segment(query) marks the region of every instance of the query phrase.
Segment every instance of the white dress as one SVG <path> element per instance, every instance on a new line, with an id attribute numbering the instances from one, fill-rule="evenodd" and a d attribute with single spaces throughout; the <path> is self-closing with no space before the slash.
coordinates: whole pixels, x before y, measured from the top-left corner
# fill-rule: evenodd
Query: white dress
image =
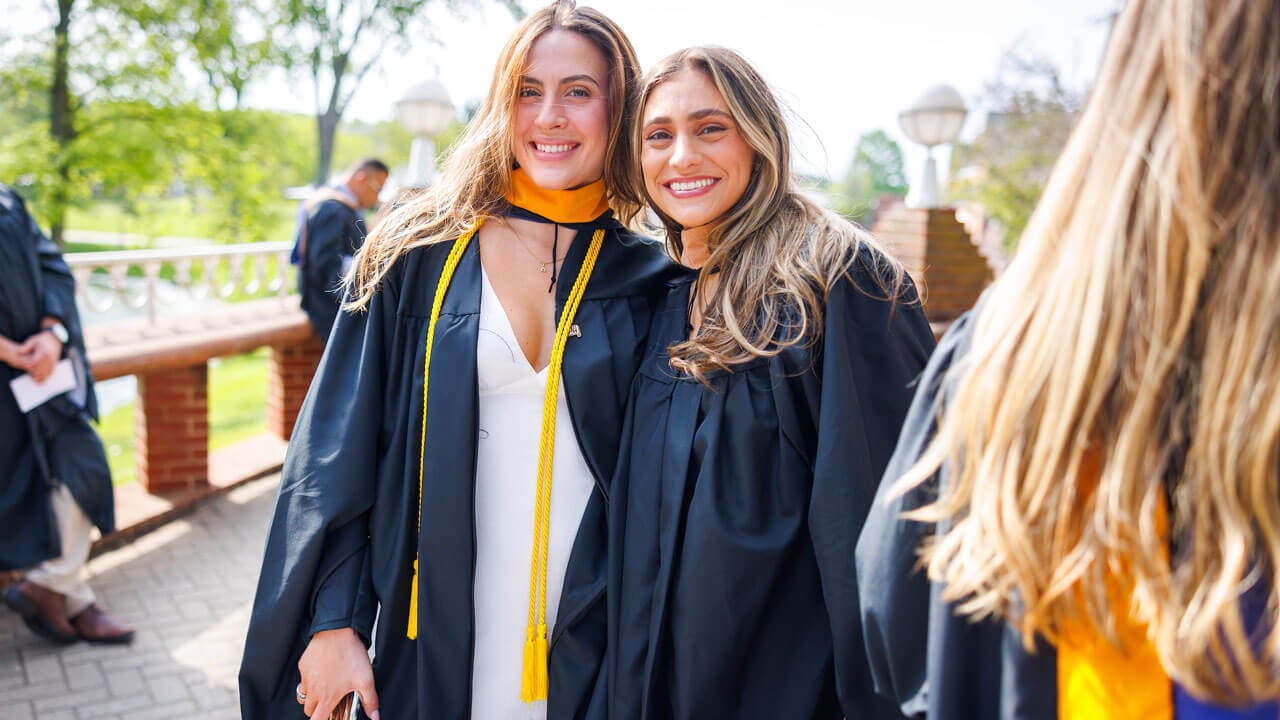
<path id="1" fill-rule="evenodd" d="M 523 703 L 520 693 L 528 610 L 539 443 L 547 369 L 536 373 L 521 350 L 505 311 L 484 273 L 477 348 L 477 371 L 479 396 L 476 489 L 475 647 L 472 682 L 472 719 L 477 720 L 545 720 L 546 702 Z M 570 552 L 594 482 L 578 443 L 561 384 L 558 401 L 551 500 L 547 586 L 548 639 L 552 634 Z"/>

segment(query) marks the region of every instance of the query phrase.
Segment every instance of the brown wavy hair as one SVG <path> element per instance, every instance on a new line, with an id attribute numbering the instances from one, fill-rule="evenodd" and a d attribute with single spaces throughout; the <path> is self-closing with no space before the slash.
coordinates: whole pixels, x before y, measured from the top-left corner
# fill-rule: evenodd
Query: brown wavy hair
<path id="1" fill-rule="evenodd" d="M 1002 617 L 1020 631 L 1029 647 L 1037 633 L 1057 643 L 1066 628 L 1083 619 L 1116 639 L 1116 616 L 1129 615 L 1146 624 L 1149 639 L 1172 677 L 1199 695 L 1233 705 L 1280 695 L 1280 611 L 1276 573 L 1280 566 L 1280 186 L 1280 2 L 1249 0 L 1131 0 L 1114 29 L 1095 89 L 1009 268 L 991 290 L 975 320 L 971 351 L 949 372 L 947 399 L 932 443 L 898 488 L 923 483 L 945 464 L 949 477 L 936 502 L 909 516 L 942 524 L 924 552 L 929 574 L 968 615 Z M 1261 628 L 1248 630 L 1239 605 L 1243 591 L 1252 587 L 1266 597 Z M 1107 596 L 1108 577 L 1123 573 L 1133 582 L 1132 605 L 1114 607 Z"/>
<path id="2" fill-rule="evenodd" d="M 641 112 L 656 88 L 686 69 L 704 74 L 720 92 L 740 132 L 755 154 L 751 177 L 742 196 L 708 232 L 709 255 L 700 272 L 700 281 L 717 272 L 720 281 L 708 304 L 696 337 L 671 346 L 671 366 L 704 382 L 708 371 L 726 370 L 755 358 L 774 356 L 793 346 L 811 344 L 820 339 L 826 295 L 838 278 L 845 277 L 862 249 L 873 265 L 871 277 L 876 286 L 858 289 L 895 299 L 903 292 L 903 267 L 882 250 L 868 232 L 817 205 L 797 189 L 791 171 L 791 141 L 782 108 L 771 88 L 742 56 L 726 48 L 706 46 L 683 49 L 660 61 L 643 79 L 638 106 Z M 632 132 L 636 158 L 636 182 L 665 230 L 668 251 L 677 262 L 682 254 L 681 225 L 663 212 L 646 190 L 638 159 L 643 140 L 642 122 L 636 121 Z"/>
<path id="3" fill-rule="evenodd" d="M 517 28 L 499 55 L 488 96 L 444 162 L 436 184 L 394 206 L 370 234 L 355 261 L 347 309 L 358 310 L 366 307 L 389 268 L 406 252 L 420 246 L 453 240 L 480 220 L 505 210 L 515 160 L 512 147 L 514 114 L 522 77 L 533 44 L 546 33 L 556 29 L 579 33 L 598 47 L 608 64 L 608 134 L 603 177 L 610 206 L 621 223 L 630 224 L 641 207 L 640 192 L 631 169 L 632 137 L 625 129 L 635 115 L 634 96 L 640 73 L 635 50 L 619 26 L 600 12 L 590 7 L 578 7 L 573 0 L 560 0 L 528 16 Z"/>

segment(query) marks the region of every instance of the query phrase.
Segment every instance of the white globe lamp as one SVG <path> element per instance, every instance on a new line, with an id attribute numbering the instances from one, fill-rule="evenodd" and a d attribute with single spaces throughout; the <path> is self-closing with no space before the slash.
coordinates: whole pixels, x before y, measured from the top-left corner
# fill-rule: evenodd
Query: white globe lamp
<path id="1" fill-rule="evenodd" d="M 431 183 L 435 176 L 435 148 L 432 137 L 447 128 L 454 117 L 455 111 L 447 89 L 436 77 L 410 87 L 395 104 L 395 113 L 398 122 L 414 135 L 410 153 L 409 169 L 404 184 L 408 186 L 422 186 Z"/>
<path id="2" fill-rule="evenodd" d="M 909 204 L 919 208 L 935 208 L 940 205 L 936 166 L 932 151 L 935 146 L 954 142 L 962 127 L 967 113 L 964 101 L 959 92 L 949 85 L 941 84 L 930 88 L 899 114 L 899 125 L 910 140 L 925 146 L 927 155 L 919 184 Z"/>

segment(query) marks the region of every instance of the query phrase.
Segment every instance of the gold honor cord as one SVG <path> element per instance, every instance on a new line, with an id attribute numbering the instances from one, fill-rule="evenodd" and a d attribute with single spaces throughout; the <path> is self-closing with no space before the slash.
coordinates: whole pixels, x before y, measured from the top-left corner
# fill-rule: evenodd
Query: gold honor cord
<path id="1" fill-rule="evenodd" d="M 540 441 L 534 533 L 530 575 L 529 609 L 523 660 L 521 699 L 525 702 L 547 699 L 548 691 L 548 647 L 546 618 L 550 504 L 559 382 L 564 353 L 570 329 L 602 246 L 605 230 L 596 229 L 581 269 L 573 285 L 556 330 L 546 384 Z M 444 297 L 460 259 L 475 232 L 475 227 L 456 241 L 444 266 L 433 302 L 428 328 L 424 365 L 424 390 L 422 431 L 419 464 L 418 520 L 420 537 L 425 452 L 427 399 L 430 359 L 435 329 Z M 419 558 L 414 563 L 407 634 L 412 640 L 417 638 Z"/>
<path id="2" fill-rule="evenodd" d="M 581 269 L 572 288 L 556 329 L 545 392 L 540 443 L 534 537 L 530 578 L 530 596 L 521 690 L 521 698 L 525 703 L 546 699 L 548 694 L 548 648 L 546 619 L 550 505 L 559 383 L 565 348 L 569 332 L 603 242 L 605 231 L 599 228 L 594 234 Z"/>
<path id="3" fill-rule="evenodd" d="M 454 243 L 443 267 L 434 296 L 428 326 L 424 359 L 424 382 L 420 448 L 417 527 L 418 531 L 415 537 L 420 538 L 421 530 L 424 467 L 430 363 L 435 330 L 445 296 L 455 271 L 470 241 L 481 224 L 477 222 Z M 407 624 L 407 635 L 409 639 L 417 639 L 417 623 L 419 595 L 419 569 L 420 555 L 416 555 L 414 560 L 409 614 Z"/>

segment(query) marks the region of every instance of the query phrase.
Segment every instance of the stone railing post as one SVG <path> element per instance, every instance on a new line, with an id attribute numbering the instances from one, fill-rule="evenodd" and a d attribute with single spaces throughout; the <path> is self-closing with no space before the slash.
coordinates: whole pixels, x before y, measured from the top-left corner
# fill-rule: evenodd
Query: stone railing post
<path id="1" fill-rule="evenodd" d="M 209 453 L 208 398 L 207 365 L 201 363 L 185 367 L 151 370 L 137 375 L 138 403 L 135 412 L 136 455 L 140 482 L 150 493 L 196 489 L 208 485 Z"/>
<path id="2" fill-rule="evenodd" d="M 220 246 L 214 245 L 183 249 L 139 250 L 75 253 L 64 256 L 76 278 L 77 298 L 84 311 L 102 312 L 121 304 L 133 310 L 143 311 L 151 326 L 157 326 L 165 314 L 161 306 L 176 300 L 230 299 L 239 292 L 249 296 L 275 295 L 282 298 L 288 295 L 293 284 L 289 279 L 293 272 L 289 263 L 291 242 L 268 242 Z M 130 276 L 130 269 L 140 269 L 144 272 L 141 279 Z"/>

